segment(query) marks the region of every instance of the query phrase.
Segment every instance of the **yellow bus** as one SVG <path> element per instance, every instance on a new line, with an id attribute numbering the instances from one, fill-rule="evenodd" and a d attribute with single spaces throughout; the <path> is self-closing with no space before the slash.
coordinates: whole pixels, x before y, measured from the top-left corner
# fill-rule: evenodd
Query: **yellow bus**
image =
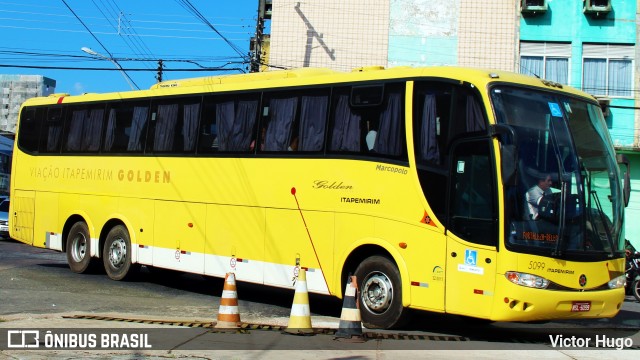
<path id="1" fill-rule="evenodd" d="M 539 321 L 555 319 L 614 317 L 624 300 L 623 212 L 629 188 L 624 186 L 602 111 L 593 96 L 553 83 L 512 73 L 450 67 L 386 69 L 374 66 L 345 73 L 321 69 L 302 69 L 168 81 L 156 84 L 150 90 L 73 96 L 61 94 L 27 100 L 21 110 L 12 165 L 10 236 L 27 244 L 65 252 L 72 272 L 82 273 L 97 261 L 114 281 L 124 279 L 141 265 L 218 277 L 234 271 L 237 280 L 290 289 L 298 270 L 306 268 L 309 292 L 341 297 L 349 274 L 357 277 L 361 315 L 366 327 L 391 328 L 403 325 L 409 309 L 448 313 L 495 321 Z"/>

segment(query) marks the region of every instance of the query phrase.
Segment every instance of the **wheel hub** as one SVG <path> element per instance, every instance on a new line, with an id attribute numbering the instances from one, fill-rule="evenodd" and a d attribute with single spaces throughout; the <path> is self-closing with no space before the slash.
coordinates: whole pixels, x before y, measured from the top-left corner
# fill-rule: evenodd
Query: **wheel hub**
<path id="1" fill-rule="evenodd" d="M 115 268 L 120 268 L 124 264 L 126 257 L 127 249 L 125 240 L 121 238 L 116 238 L 112 243 L 109 249 L 109 258 L 111 265 Z"/>
<path id="2" fill-rule="evenodd" d="M 383 313 L 388 309 L 393 299 L 393 288 L 390 280 L 384 273 L 374 273 L 367 277 L 363 285 L 362 297 L 365 305 L 370 311 L 377 313 Z"/>
<path id="3" fill-rule="evenodd" d="M 71 254 L 75 262 L 81 262 L 86 255 L 87 247 L 87 241 L 86 237 L 82 234 L 77 234 L 74 239 L 72 243 L 72 249 Z"/>

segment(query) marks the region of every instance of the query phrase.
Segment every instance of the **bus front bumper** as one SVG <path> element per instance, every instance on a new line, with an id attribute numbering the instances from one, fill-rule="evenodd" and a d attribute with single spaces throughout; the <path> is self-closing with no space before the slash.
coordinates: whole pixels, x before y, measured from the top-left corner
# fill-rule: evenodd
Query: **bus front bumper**
<path id="1" fill-rule="evenodd" d="M 625 293 L 624 288 L 594 291 L 565 291 L 531 288 L 514 284 L 504 278 L 499 276 L 496 283 L 496 288 L 491 320 L 498 321 L 540 321 L 570 319 L 583 319 L 606 318 L 614 317 L 619 311 L 624 301 Z"/>

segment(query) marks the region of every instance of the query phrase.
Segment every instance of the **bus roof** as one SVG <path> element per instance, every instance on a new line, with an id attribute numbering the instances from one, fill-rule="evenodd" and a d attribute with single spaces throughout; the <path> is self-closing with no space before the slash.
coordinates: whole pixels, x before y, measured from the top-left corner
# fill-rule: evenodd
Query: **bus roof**
<path id="1" fill-rule="evenodd" d="M 90 101 L 99 101 L 119 99 L 128 99 L 152 96 L 160 96 L 241 90 L 274 88 L 342 83 L 350 83 L 375 80 L 388 80 L 398 78 L 404 78 L 408 79 L 421 77 L 450 79 L 468 82 L 478 87 L 485 87 L 491 83 L 512 83 L 541 88 L 564 91 L 574 95 L 594 99 L 591 95 L 576 89 L 534 77 L 505 71 L 448 66 L 430 67 L 395 67 L 387 69 L 381 66 L 371 66 L 354 69 L 350 72 L 340 72 L 324 68 L 304 68 L 243 74 L 237 74 L 181 79 L 164 81 L 154 85 L 148 90 L 144 90 L 99 94 L 87 94 L 72 96 L 68 94 L 53 94 L 48 97 L 31 98 L 24 104 L 33 105 L 42 105 L 54 103 L 70 103 Z"/>

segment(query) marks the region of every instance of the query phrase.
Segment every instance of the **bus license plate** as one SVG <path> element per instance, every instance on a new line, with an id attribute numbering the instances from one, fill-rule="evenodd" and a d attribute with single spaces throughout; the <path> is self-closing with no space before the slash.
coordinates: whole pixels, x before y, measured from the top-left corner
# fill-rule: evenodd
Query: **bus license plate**
<path id="1" fill-rule="evenodd" d="M 590 310 L 591 302 L 573 302 L 572 305 L 571 312 L 587 312 Z"/>

